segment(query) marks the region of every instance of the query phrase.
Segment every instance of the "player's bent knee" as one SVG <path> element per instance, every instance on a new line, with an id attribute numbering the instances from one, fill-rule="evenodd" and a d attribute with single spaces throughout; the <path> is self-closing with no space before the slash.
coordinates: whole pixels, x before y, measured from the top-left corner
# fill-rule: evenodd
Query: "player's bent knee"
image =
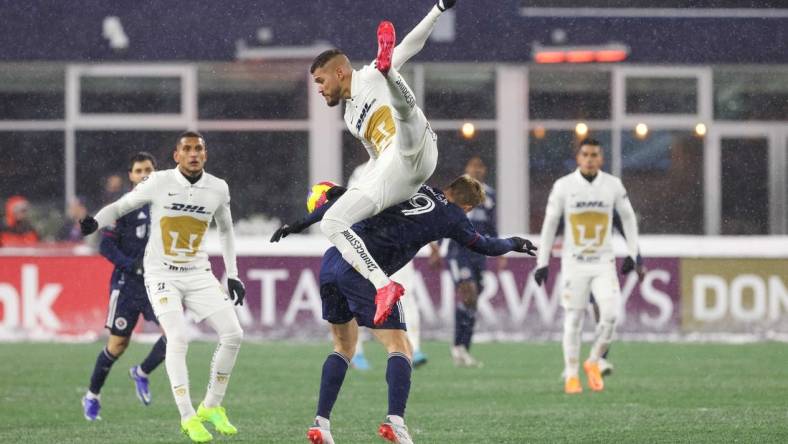
<path id="1" fill-rule="evenodd" d="M 239 327 L 230 331 L 222 333 L 220 337 L 220 340 L 222 344 L 231 346 L 240 347 L 243 339 L 243 330 Z"/>
<path id="2" fill-rule="evenodd" d="M 117 358 L 124 353 L 128 346 L 130 341 L 130 337 L 125 337 L 112 335 L 109 339 L 107 346 L 108 352 Z"/>

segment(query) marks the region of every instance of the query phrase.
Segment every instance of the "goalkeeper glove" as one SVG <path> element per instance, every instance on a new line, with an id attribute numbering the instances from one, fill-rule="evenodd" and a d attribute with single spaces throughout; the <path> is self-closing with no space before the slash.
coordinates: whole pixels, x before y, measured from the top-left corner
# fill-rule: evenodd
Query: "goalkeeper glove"
<path id="1" fill-rule="evenodd" d="M 235 301 L 235 305 L 243 305 L 244 299 L 246 294 L 244 285 L 241 281 L 236 279 L 228 278 L 227 283 L 229 292 L 229 296 L 231 300 Z"/>

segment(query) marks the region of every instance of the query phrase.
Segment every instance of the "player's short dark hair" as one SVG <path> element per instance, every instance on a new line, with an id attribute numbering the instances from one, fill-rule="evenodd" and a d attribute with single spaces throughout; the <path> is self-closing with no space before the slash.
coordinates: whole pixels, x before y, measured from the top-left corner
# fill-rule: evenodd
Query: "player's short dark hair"
<path id="1" fill-rule="evenodd" d="M 176 144 L 179 143 L 182 138 L 200 138 L 204 139 L 203 135 L 200 133 L 196 131 L 185 131 L 180 134 L 177 139 Z"/>
<path id="2" fill-rule="evenodd" d="M 455 179 L 447 188 L 455 204 L 460 205 L 470 205 L 471 207 L 475 207 L 484 203 L 486 196 L 482 184 L 477 180 L 466 174 L 463 174 Z"/>
<path id="3" fill-rule="evenodd" d="M 581 148 L 586 145 L 591 146 L 599 147 L 601 152 L 601 143 L 596 139 L 589 137 L 582 139 L 578 144 L 575 149 L 575 155 L 579 154 Z"/>
<path id="4" fill-rule="evenodd" d="M 156 169 L 156 161 L 152 154 L 144 151 L 141 151 L 136 153 L 130 157 L 129 167 L 129 171 L 132 171 L 134 165 L 138 162 L 150 161 L 154 169 Z"/>
<path id="5" fill-rule="evenodd" d="M 340 50 L 335 48 L 323 51 L 317 56 L 316 56 L 311 65 L 310 70 L 310 74 L 314 73 L 316 69 L 321 68 L 327 64 L 331 60 L 335 57 L 345 54 Z"/>

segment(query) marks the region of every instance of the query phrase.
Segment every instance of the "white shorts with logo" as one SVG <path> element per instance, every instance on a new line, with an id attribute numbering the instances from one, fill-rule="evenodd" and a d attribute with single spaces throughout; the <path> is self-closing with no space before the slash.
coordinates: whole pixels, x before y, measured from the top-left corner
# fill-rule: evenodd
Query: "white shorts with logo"
<path id="1" fill-rule="evenodd" d="M 397 125 L 410 125 L 409 131 L 422 132 L 421 141 L 413 147 L 399 147 L 399 141 L 383 151 L 374 164 L 359 180 L 354 187 L 360 190 L 376 204 L 376 213 L 411 198 L 433 173 L 436 167 L 438 158 L 437 137 L 430 127 L 428 122 L 422 111 L 417 108 L 413 116 L 406 121 L 396 121 Z"/>
<path id="2" fill-rule="evenodd" d="M 590 301 L 590 296 L 593 292 L 594 299 L 602 307 L 618 307 L 621 302 L 621 295 L 620 286 L 614 263 L 594 265 L 562 265 L 561 288 L 561 305 L 566 309 L 586 309 Z"/>
<path id="3" fill-rule="evenodd" d="M 173 311 L 181 311 L 185 309 L 191 313 L 198 322 L 215 313 L 227 307 L 232 308 L 233 304 L 226 292 L 214 275 L 210 271 L 198 274 L 192 273 L 182 276 L 145 274 L 145 284 L 149 299 L 157 318 L 165 313 Z"/>

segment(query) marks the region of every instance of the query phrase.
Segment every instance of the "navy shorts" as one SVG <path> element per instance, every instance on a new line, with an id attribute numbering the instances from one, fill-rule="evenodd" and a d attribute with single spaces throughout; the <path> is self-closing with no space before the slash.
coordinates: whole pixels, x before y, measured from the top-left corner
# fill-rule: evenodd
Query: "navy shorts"
<path id="1" fill-rule="evenodd" d="M 395 329 L 406 330 L 405 320 L 402 314 L 401 302 L 397 302 L 386 321 L 381 326 L 375 326 L 373 321 L 376 309 L 375 300 L 376 290 L 372 283 L 363 277 L 346 262 L 336 248 L 332 247 L 324 254 L 321 266 L 320 277 L 320 291 L 322 303 L 322 318 L 332 324 L 344 324 L 355 318 L 360 326 L 377 329 Z"/>
<path id="2" fill-rule="evenodd" d="M 483 286 L 483 272 L 486 270 L 487 256 L 473 252 L 466 249 L 451 257 L 449 257 L 447 262 L 455 285 L 459 285 L 461 283 L 470 281 L 475 283 L 477 288 L 478 293 L 481 293 Z"/>
<path id="3" fill-rule="evenodd" d="M 135 277 L 134 280 L 129 280 L 117 282 L 113 282 L 111 289 L 106 326 L 112 335 L 124 337 L 130 337 L 138 321 L 139 316 L 142 315 L 145 320 L 158 323 L 152 307 L 150 303 L 141 277 Z M 137 278 L 140 282 L 136 282 Z"/>

